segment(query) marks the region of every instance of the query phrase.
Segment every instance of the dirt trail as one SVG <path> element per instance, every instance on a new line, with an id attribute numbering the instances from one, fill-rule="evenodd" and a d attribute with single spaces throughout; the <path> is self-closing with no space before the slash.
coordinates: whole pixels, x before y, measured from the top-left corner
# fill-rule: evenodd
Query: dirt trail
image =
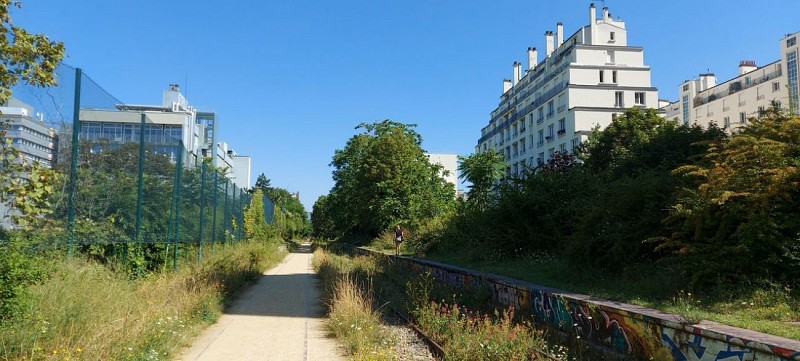
<path id="1" fill-rule="evenodd" d="M 320 361 L 345 359 L 344 354 L 334 339 L 327 337 L 324 328 L 323 309 L 319 301 L 318 281 L 314 278 L 311 262 L 312 254 L 308 245 L 303 245 L 296 251 L 288 255 L 281 264 L 268 271 L 230 307 L 220 319 L 194 340 L 193 344 L 180 355 L 176 360 L 287 360 Z"/>

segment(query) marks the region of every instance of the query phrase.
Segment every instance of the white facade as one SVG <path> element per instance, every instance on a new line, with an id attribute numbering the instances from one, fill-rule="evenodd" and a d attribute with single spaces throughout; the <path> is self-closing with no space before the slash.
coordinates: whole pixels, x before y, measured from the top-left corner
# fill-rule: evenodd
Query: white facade
<path id="1" fill-rule="evenodd" d="M 437 164 L 443 166 L 443 171 L 440 175 L 443 179 L 452 184 L 454 194 L 457 194 L 458 176 L 458 156 L 455 154 L 426 154 L 431 164 Z M 448 175 L 443 175 L 445 170 Z"/>
<path id="2" fill-rule="evenodd" d="M 679 86 L 679 99 L 663 107 L 666 118 L 685 125 L 695 125 L 706 127 L 713 123 L 730 133 L 747 123 L 748 119 L 759 116 L 760 112 L 773 106 L 788 108 L 792 107 L 797 114 L 797 103 L 798 85 L 797 81 L 798 67 L 798 47 L 797 43 L 800 33 L 788 34 L 781 42 L 782 59 L 758 68 L 754 61 L 740 61 L 738 76 L 722 83 L 717 84 L 714 74 L 702 74 L 696 79 L 686 81 Z"/>
<path id="3" fill-rule="evenodd" d="M 41 165 L 47 168 L 51 168 L 56 161 L 57 149 L 57 136 L 55 130 L 47 126 L 39 119 L 35 119 L 31 117 L 32 109 L 27 105 L 13 98 L 11 98 L 6 106 L 0 106 L 0 121 L 5 122 L 7 129 L 6 137 L 11 140 L 11 146 L 18 150 L 23 161 L 30 163 L 37 162 Z"/>
<path id="4" fill-rule="evenodd" d="M 528 48 L 528 68 L 522 77 L 521 63 L 514 62 L 512 79 L 505 79 L 499 106 L 492 112 L 489 124 L 483 128 L 476 149 L 478 153 L 492 149 L 504 155 L 510 166 L 506 171 L 507 175 L 519 175 L 524 169 L 545 162 L 555 151 L 570 151 L 584 140 L 595 126 L 606 127 L 619 114 L 632 107 L 646 107 L 657 108 L 659 103 L 657 89 L 651 86 L 649 66 L 644 65 L 643 48 L 628 46 L 625 22 L 612 18 L 606 7 L 599 20 L 593 3 L 589 9 L 589 23 L 564 40 L 563 24 L 558 23 L 556 34 L 549 30 L 545 34 L 545 58 L 539 61 L 537 48 Z"/>
<path id="5" fill-rule="evenodd" d="M 224 168 L 227 168 L 228 172 L 228 176 L 239 188 L 249 188 L 251 184 L 251 157 L 239 155 L 223 141 L 217 144 L 217 153 L 216 157 L 219 164 L 224 164 Z"/>

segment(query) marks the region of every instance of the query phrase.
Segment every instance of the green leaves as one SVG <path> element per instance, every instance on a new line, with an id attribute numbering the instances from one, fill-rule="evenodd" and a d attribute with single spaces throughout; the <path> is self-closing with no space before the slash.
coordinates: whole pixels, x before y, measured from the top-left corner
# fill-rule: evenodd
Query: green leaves
<path id="1" fill-rule="evenodd" d="M 332 162 L 334 185 L 329 197 L 315 210 L 314 221 L 315 226 L 334 225 L 324 234 L 352 232 L 373 236 L 396 223 L 414 224 L 425 218 L 433 217 L 452 206 L 454 197 L 452 187 L 439 176 L 441 166 L 430 164 L 421 147 L 422 137 L 413 130 L 414 125 L 385 120 L 369 124 L 363 123 L 355 128 L 364 131 L 350 138 L 344 148 L 335 151 Z M 320 228 L 314 232 L 324 232 Z M 330 221 L 318 218 L 327 217 Z"/>
<path id="2" fill-rule="evenodd" d="M 492 202 L 493 188 L 496 182 L 504 176 L 505 170 L 508 165 L 501 154 L 491 149 L 481 153 L 473 154 L 467 157 L 459 157 L 460 164 L 459 165 L 460 178 L 469 181 L 472 185 L 468 193 L 469 197 L 468 204 L 474 206 L 479 210 L 484 210 Z"/>

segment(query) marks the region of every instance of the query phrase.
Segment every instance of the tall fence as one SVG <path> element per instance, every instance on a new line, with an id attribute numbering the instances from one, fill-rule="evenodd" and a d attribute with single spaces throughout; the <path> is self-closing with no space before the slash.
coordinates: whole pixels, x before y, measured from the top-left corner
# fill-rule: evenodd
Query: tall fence
<path id="1" fill-rule="evenodd" d="M 13 89 L 12 96 L 32 110 L 32 117 L 55 129 L 59 137 L 53 167 L 65 175 L 63 190 L 56 201 L 52 218 L 63 225 L 66 232 L 53 246 L 62 247 L 70 254 L 77 249 L 104 247 L 104 252 L 116 252 L 127 258 L 130 245 L 156 245 L 166 264 L 171 260 L 174 267 L 180 258 L 202 257 L 204 246 L 222 245 L 244 239 L 244 211 L 249 204 L 251 195 L 230 179 L 225 166 L 215 165 L 216 147 L 213 139 L 204 138 L 210 124 L 198 123 L 195 110 L 187 107 L 131 106 L 118 100 L 80 70 L 62 64 L 57 70 L 58 86 L 43 88 L 24 86 Z M 271 202 L 265 198 L 265 208 L 272 209 Z"/>

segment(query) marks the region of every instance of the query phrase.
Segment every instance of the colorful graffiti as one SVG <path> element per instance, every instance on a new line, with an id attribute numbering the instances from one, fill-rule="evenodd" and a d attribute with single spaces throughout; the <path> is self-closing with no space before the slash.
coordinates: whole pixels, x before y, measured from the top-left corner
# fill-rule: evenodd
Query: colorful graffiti
<path id="1" fill-rule="evenodd" d="M 451 287 L 459 287 L 468 290 L 489 290 L 493 301 L 499 306 L 513 306 L 521 312 L 528 312 L 538 323 L 552 327 L 578 339 L 612 350 L 618 354 L 638 359 L 702 361 L 710 360 L 719 361 L 744 361 L 755 360 L 800 361 L 800 342 L 763 335 L 760 340 L 774 338 L 776 342 L 766 343 L 732 335 L 726 335 L 697 326 L 686 325 L 638 313 L 634 306 L 601 302 L 592 302 L 565 292 L 560 292 L 525 283 L 511 283 L 480 273 L 471 273 L 466 270 L 439 264 L 406 258 L 395 258 L 418 273 L 429 272 L 435 280 Z"/>

